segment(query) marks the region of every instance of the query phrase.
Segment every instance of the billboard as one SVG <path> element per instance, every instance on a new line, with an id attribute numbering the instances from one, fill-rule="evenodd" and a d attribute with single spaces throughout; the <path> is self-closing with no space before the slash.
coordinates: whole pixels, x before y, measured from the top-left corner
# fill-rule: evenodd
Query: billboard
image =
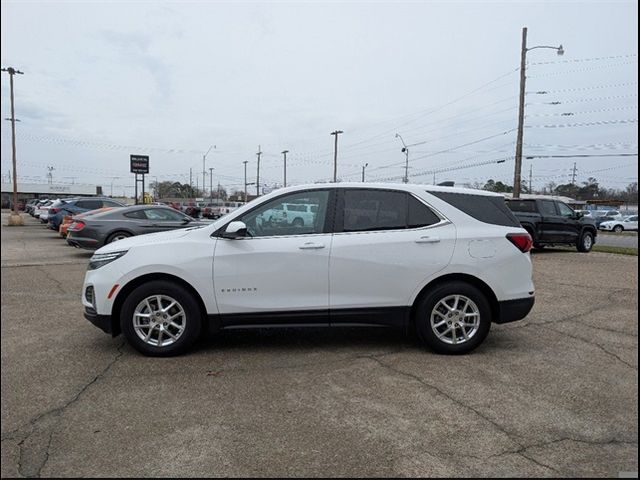
<path id="1" fill-rule="evenodd" d="M 149 174 L 149 156 L 141 155 L 130 155 L 130 169 L 131 173 L 140 174 Z"/>

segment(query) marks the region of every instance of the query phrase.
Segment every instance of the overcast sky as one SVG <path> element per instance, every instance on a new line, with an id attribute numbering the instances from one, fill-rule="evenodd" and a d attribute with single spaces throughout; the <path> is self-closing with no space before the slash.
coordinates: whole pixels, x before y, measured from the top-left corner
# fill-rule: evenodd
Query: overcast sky
<path id="1" fill-rule="evenodd" d="M 1 63 L 26 72 L 15 79 L 18 155 L 18 173 L 22 181 L 46 182 L 47 166 L 54 166 L 54 182 L 92 183 L 114 188 L 114 194 L 131 193 L 134 180 L 129 172 L 129 154 L 150 154 L 151 179 L 189 181 L 189 168 L 202 184 L 202 156 L 213 145 L 205 166 L 214 168 L 213 183 L 242 189 L 244 160 L 248 161 L 248 182 L 255 182 L 258 145 L 262 149 L 261 183 L 274 184 L 283 182 L 282 150 L 288 149 L 288 184 L 299 184 L 332 178 L 333 131 L 339 128 L 338 178 L 359 181 L 365 163 L 367 180 L 400 181 L 405 171 L 398 132 L 409 146 L 410 182 L 431 182 L 453 179 L 458 184 L 484 182 L 489 178 L 511 183 L 513 178 L 522 26 L 529 27 L 528 46 L 562 44 L 567 52 L 561 58 L 550 48 L 528 51 L 525 155 L 607 155 L 598 157 L 524 159 L 523 176 L 527 179 L 532 165 L 534 187 L 569 181 L 575 161 L 579 183 L 593 175 L 605 186 L 622 188 L 638 178 L 637 157 L 616 155 L 638 152 L 638 2 L 390 2 L 84 2 L 2 1 L 1 22 Z M 11 168 L 10 122 L 2 122 L 1 172 L 5 181 Z M 2 118 L 10 116 L 8 74 L 2 73 Z"/>

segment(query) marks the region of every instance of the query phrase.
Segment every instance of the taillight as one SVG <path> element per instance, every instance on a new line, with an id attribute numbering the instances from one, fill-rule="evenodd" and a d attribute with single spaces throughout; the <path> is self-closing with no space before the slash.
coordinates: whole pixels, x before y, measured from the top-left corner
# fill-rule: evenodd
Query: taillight
<path id="1" fill-rule="evenodd" d="M 86 224 L 82 221 L 78 220 L 71 224 L 68 229 L 70 231 L 78 232 L 85 228 Z"/>
<path id="2" fill-rule="evenodd" d="M 49 213 L 51 214 L 55 214 L 59 212 L 61 210 L 58 208 L 50 208 Z"/>
<path id="3" fill-rule="evenodd" d="M 510 233 L 506 235 L 507 239 L 518 248 L 521 252 L 526 253 L 530 251 L 533 245 L 533 241 L 531 237 L 528 233 Z"/>

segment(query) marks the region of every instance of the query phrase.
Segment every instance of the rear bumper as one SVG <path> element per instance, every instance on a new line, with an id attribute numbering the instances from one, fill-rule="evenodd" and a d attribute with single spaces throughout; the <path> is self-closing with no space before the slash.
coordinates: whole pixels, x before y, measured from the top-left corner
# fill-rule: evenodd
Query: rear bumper
<path id="1" fill-rule="evenodd" d="M 520 320 L 526 317 L 532 309 L 535 302 L 535 297 L 532 296 L 527 298 L 512 300 L 499 302 L 500 313 L 499 318 L 494 320 L 495 323 L 502 324 Z"/>
<path id="2" fill-rule="evenodd" d="M 85 249 L 89 249 L 93 250 L 101 247 L 100 242 L 96 239 L 84 237 L 77 237 L 73 235 L 69 235 L 67 231 L 67 243 L 72 246 Z"/>

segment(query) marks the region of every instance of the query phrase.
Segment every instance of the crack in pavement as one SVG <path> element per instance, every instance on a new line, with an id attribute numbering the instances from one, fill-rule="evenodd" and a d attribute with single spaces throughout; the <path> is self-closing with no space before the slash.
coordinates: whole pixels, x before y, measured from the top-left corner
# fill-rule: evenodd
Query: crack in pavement
<path id="1" fill-rule="evenodd" d="M 414 374 L 402 370 L 396 367 L 389 365 L 378 358 L 369 356 L 370 357 L 361 357 L 374 361 L 384 368 L 400 375 L 407 377 L 436 392 L 452 402 L 472 412 L 479 417 L 490 424 L 496 429 L 503 434 L 513 443 L 519 448 L 515 450 L 503 453 L 511 453 L 518 454 L 530 461 L 540 466 L 549 470 L 555 474 L 560 474 L 557 470 L 547 465 L 545 465 L 523 454 L 526 448 L 520 441 L 514 438 L 516 435 L 508 431 L 501 425 L 496 422 L 477 409 L 464 403 L 458 399 L 445 392 L 436 386 L 427 382 L 422 378 Z"/>
<path id="2" fill-rule="evenodd" d="M 89 388 L 103 378 L 120 359 L 124 353 L 122 349 L 125 343 L 123 341 L 117 349 L 117 355 L 96 375 L 88 382 L 65 404 L 38 415 L 31 420 L 24 426 L 2 435 L 2 440 L 14 440 L 21 439 L 18 443 L 19 452 L 18 471 L 23 477 L 38 477 L 49 459 L 49 452 L 53 437 L 66 409 L 78 401 Z"/>
<path id="3" fill-rule="evenodd" d="M 549 465 L 543 463 L 530 455 L 527 451 L 536 448 L 544 448 L 565 441 L 573 441 L 573 442 L 599 446 L 610 445 L 638 445 L 637 441 L 624 440 L 615 438 L 606 440 L 592 440 L 569 437 L 564 437 L 549 441 L 527 445 L 523 444 L 520 440 L 516 439 L 516 435 L 512 433 L 477 409 L 464 403 L 458 399 L 443 391 L 436 386 L 427 382 L 419 376 L 402 370 L 396 367 L 392 366 L 373 356 L 360 356 L 375 362 L 384 368 L 402 376 L 409 378 L 438 393 L 458 405 L 472 412 L 493 426 L 515 444 L 518 448 L 505 450 L 499 453 L 484 457 L 479 456 L 467 455 L 481 460 L 512 454 L 518 455 L 539 466 L 549 470 L 558 476 L 560 473 L 557 469 Z"/>
<path id="4" fill-rule="evenodd" d="M 621 358 L 616 354 L 606 349 L 601 345 L 593 341 L 590 341 L 584 338 L 579 337 L 560 330 L 549 327 L 549 330 L 559 333 L 563 335 L 583 342 L 594 346 L 598 348 L 605 353 L 610 356 L 632 369 L 636 370 L 639 368 L 631 364 Z"/>
<path id="5" fill-rule="evenodd" d="M 56 278 L 51 275 L 46 269 L 38 266 L 38 270 L 42 272 L 46 278 L 54 284 L 62 294 L 66 294 L 69 293 L 64 290 L 62 282 Z"/>

